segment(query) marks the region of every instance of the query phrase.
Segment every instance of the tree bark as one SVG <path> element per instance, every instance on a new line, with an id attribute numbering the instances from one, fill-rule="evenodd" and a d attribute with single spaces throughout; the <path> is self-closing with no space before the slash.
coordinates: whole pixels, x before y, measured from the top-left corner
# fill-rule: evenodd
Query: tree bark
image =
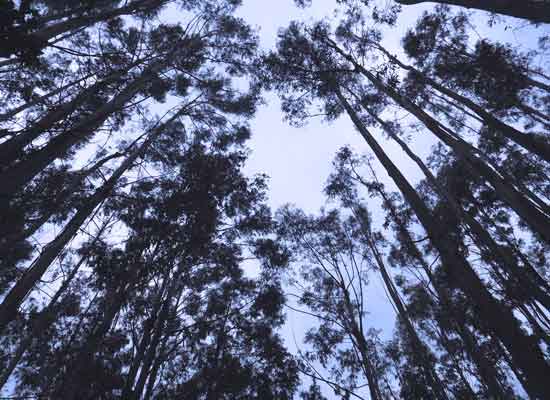
<path id="1" fill-rule="evenodd" d="M 420 339 L 412 322 L 408 311 L 399 294 L 387 269 L 384 261 L 373 239 L 368 227 L 364 227 L 361 221 L 361 229 L 378 267 L 384 283 L 393 303 L 397 309 L 399 318 L 403 323 L 411 340 L 414 344 L 416 352 L 415 357 L 418 356 L 420 358 L 421 366 L 428 381 L 437 399 L 449 399 L 444 389 L 443 385 L 438 376 L 433 363 L 431 362 L 428 349 Z"/>
<path id="2" fill-rule="evenodd" d="M 48 304 L 39 314 L 35 320 L 30 321 L 30 331 L 27 336 L 22 339 L 11 358 L 0 375 L 0 391 L 4 387 L 11 375 L 23 356 L 30 346 L 35 338 L 39 337 L 55 320 L 56 312 L 55 308 L 62 295 L 66 292 L 75 276 L 76 276 L 80 268 L 88 258 L 87 254 L 80 258 L 79 262 L 75 265 L 69 274 Z M 96 235 L 93 242 L 97 242 L 108 224 L 104 224 Z"/>
<path id="3" fill-rule="evenodd" d="M 90 73 L 83 77 L 74 81 L 68 83 L 52 91 L 33 100 L 27 102 L 4 113 L 0 114 L 0 122 L 6 121 L 13 117 L 19 113 L 22 112 L 31 107 L 41 103 L 50 98 L 59 94 L 63 92 L 69 88 L 74 86 L 96 75 L 96 73 Z M 0 153 L 3 152 L 0 145 Z"/>
<path id="4" fill-rule="evenodd" d="M 443 4 L 454 5 L 462 7 L 481 10 L 528 20 L 537 23 L 550 23 L 550 3 L 545 0 L 538 1 L 536 0 L 450 0 L 395 0 L 399 3 L 405 5 L 411 5 L 429 2 L 434 2 Z"/>
<path id="5" fill-rule="evenodd" d="M 0 306 L 0 333 L 4 330 L 7 325 L 16 318 L 19 307 L 26 297 L 43 276 L 51 264 L 58 256 L 63 249 L 76 234 L 84 222 L 90 217 L 97 206 L 105 200 L 112 191 L 120 178 L 147 149 L 151 144 L 162 132 L 164 126 L 174 120 L 179 115 L 179 111 L 171 117 L 166 123 L 161 125 L 151 132 L 145 142 L 130 154 L 115 171 L 102 187 L 101 187 L 78 209 L 76 213 L 58 236 L 44 248 L 41 253 L 6 296 Z"/>
<path id="6" fill-rule="evenodd" d="M 442 85 L 433 79 L 427 76 L 412 66 L 403 63 L 381 46 L 377 44 L 377 48 L 381 51 L 394 63 L 400 67 L 415 74 L 420 80 L 429 85 L 441 93 L 458 102 L 464 105 L 477 114 L 486 124 L 502 134 L 505 137 L 546 161 L 550 163 L 550 144 L 546 138 L 535 134 L 522 132 L 503 122 L 477 104 L 473 101 Z"/>
<path id="7" fill-rule="evenodd" d="M 514 280 L 520 283 L 525 289 L 523 296 L 530 297 L 538 301 L 550 311 L 550 296 L 548 293 L 548 284 L 543 280 L 538 275 L 534 276 L 528 265 L 525 266 L 526 270 L 522 271 L 518 269 L 518 260 L 505 250 L 495 241 L 487 230 L 473 217 L 464 211 L 454 198 L 438 183 L 436 178 L 425 164 L 393 130 L 389 125 L 382 120 L 373 112 L 368 107 L 364 107 L 367 112 L 381 125 L 384 130 L 403 150 L 408 155 L 410 159 L 414 161 L 424 174 L 430 184 L 435 190 L 449 205 L 458 219 L 464 221 L 470 229 L 476 244 L 479 248 L 486 250 L 489 258 L 493 259 L 493 268 L 499 269 L 503 268 L 506 273 Z M 504 287 L 509 287 L 509 282 L 505 281 L 503 283 Z"/>
<path id="8" fill-rule="evenodd" d="M 15 40 L 24 40 L 36 44 L 37 49 L 42 49 L 47 47 L 49 40 L 59 35 L 91 26 L 98 22 L 105 21 L 121 16 L 128 15 L 141 11 L 149 10 L 162 5 L 171 0 L 137 0 L 118 8 L 103 11 L 99 13 L 92 13 L 85 15 L 81 15 L 69 18 L 66 20 L 44 27 L 39 30 L 23 35 L 20 32 L 25 29 L 18 28 L 7 32 L 7 37 L 9 41 L 10 33 Z M 49 19 L 42 19 L 42 25 Z M 83 11 L 88 10 L 83 8 Z"/>
<path id="9" fill-rule="evenodd" d="M 113 73 L 104 79 L 93 84 L 89 87 L 84 89 L 71 100 L 67 102 L 55 107 L 44 116 L 27 128 L 20 132 L 11 139 L 0 144 L 0 154 L 1 156 L 0 165 L 6 167 L 24 155 L 24 148 L 41 135 L 49 130 L 58 122 L 66 118 L 87 100 L 109 84 L 124 76 L 130 69 L 142 63 L 145 60 L 141 59 L 120 70 Z"/>

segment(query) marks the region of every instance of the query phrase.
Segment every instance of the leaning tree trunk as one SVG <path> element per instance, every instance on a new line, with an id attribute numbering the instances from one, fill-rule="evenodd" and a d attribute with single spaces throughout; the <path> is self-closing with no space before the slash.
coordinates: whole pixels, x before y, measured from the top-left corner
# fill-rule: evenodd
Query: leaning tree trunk
<path id="1" fill-rule="evenodd" d="M 42 103 L 46 100 L 52 97 L 62 93 L 68 89 L 96 75 L 96 73 L 94 72 L 88 74 L 85 76 L 55 89 L 50 92 L 35 99 L 27 102 L 19 106 L 0 114 L 0 122 L 6 121 L 18 114 L 26 110 L 31 107 Z M 0 145 L 0 154 L 2 151 Z"/>
<path id="2" fill-rule="evenodd" d="M 27 335 L 18 345 L 11 358 L 0 375 L 0 392 L 6 384 L 11 375 L 23 356 L 29 348 L 34 340 L 45 332 L 51 325 L 55 321 L 57 313 L 55 309 L 60 298 L 67 290 L 83 264 L 89 256 L 85 253 L 71 271 L 60 287 L 44 309 L 39 314 L 36 319 L 30 321 L 30 331 Z M 108 224 L 104 224 L 96 235 L 92 243 L 98 241 Z"/>
<path id="3" fill-rule="evenodd" d="M 163 280 L 162 285 L 154 301 L 153 309 L 149 318 L 145 322 L 143 328 L 142 336 L 137 349 L 128 373 L 122 394 L 122 398 L 132 398 L 133 388 L 140 367 L 145 356 L 145 352 L 149 346 L 152 337 L 151 332 L 159 316 L 160 310 L 163 303 L 162 299 L 166 290 L 166 286 L 168 282 L 168 275 Z"/>
<path id="4" fill-rule="evenodd" d="M 421 367 L 437 399 L 448 399 L 442 383 L 438 376 L 433 363 L 431 362 L 428 349 L 425 344 L 421 341 L 412 322 L 408 311 L 399 294 L 387 269 L 384 261 L 373 239 L 368 227 L 365 227 L 360 219 L 361 229 L 369 247 L 374 256 L 385 286 L 398 312 L 399 318 L 405 326 L 408 335 L 412 342 L 415 349 L 415 357 L 419 357 L 421 361 Z"/>
<path id="5" fill-rule="evenodd" d="M 58 236 L 51 242 L 47 245 L 41 253 L 6 296 L 0 306 L 0 333 L 4 330 L 7 325 L 17 317 L 19 307 L 25 298 L 46 272 L 48 268 L 69 242 L 77 233 L 82 225 L 92 214 L 96 207 L 100 204 L 107 198 L 114 188 L 119 179 L 148 148 L 156 137 L 160 135 L 164 127 L 178 116 L 179 111 L 165 123 L 158 127 L 151 133 L 144 143 L 133 151 L 116 170 L 106 182 L 89 198 L 83 204 Z"/>
<path id="6" fill-rule="evenodd" d="M 48 208 L 48 211 L 43 214 L 35 221 L 27 227 L 21 232 L 11 235 L 7 235 L 3 238 L 0 238 L 0 248 L 7 248 L 14 247 L 34 234 L 45 224 L 46 224 L 53 214 L 59 210 L 64 195 L 74 193 L 84 180 L 87 178 L 109 161 L 115 158 L 122 157 L 123 153 L 114 153 L 98 161 L 90 168 L 76 172 L 74 177 L 70 181 L 66 190 L 65 193 L 61 193 L 53 199 L 50 200 L 52 206 Z"/>
<path id="7" fill-rule="evenodd" d="M 83 118 L 71 128 L 50 140 L 46 146 L 32 153 L 27 157 L 6 170 L 0 174 L 0 197 L 4 202 L 10 199 L 36 176 L 55 160 L 65 155 L 75 145 L 87 139 L 115 112 L 122 108 L 136 95 L 144 88 L 151 78 L 151 74 L 161 69 L 163 63 L 158 63 L 152 68 L 148 68 L 135 80 L 117 95 L 91 115 Z"/>
<path id="8" fill-rule="evenodd" d="M 520 283 L 524 288 L 523 297 L 532 298 L 538 301 L 550 311 L 550 295 L 548 294 L 549 286 L 538 274 L 534 274 L 528 265 L 524 266 L 524 271 L 518 270 L 518 260 L 514 257 L 502 246 L 496 243 L 488 231 L 473 217 L 462 209 L 456 200 L 438 183 L 436 178 L 425 164 L 393 130 L 389 125 L 367 107 L 363 108 L 381 125 L 384 130 L 403 150 L 417 165 L 424 174 L 430 184 L 443 199 L 445 200 L 459 220 L 463 220 L 470 229 L 476 244 L 480 249 L 485 249 L 489 258 L 493 260 L 494 268 L 498 269 L 502 268 L 512 279 Z M 503 283 L 504 287 L 509 287 L 509 282 L 505 281 Z"/>
<path id="9" fill-rule="evenodd" d="M 99 22 L 108 21 L 114 18 L 132 14 L 141 11 L 151 10 L 166 3 L 171 0 L 136 0 L 121 7 L 104 11 L 99 13 L 93 13 L 72 17 L 65 20 L 42 28 L 36 31 L 28 33 L 23 33 L 26 27 L 18 28 L 11 31 L 7 31 L 6 36 L 8 40 L 12 40 L 23 41 L 34 44 L 34 48 L 39 51 L 47 47 L 49 40 L 63 34 L 89 27 Z M 47 18 L 38 22 L 46 23 Z M 5 52 L 4 57 L 10 54 Z M 30 23 L 34 23 L 31 19 Z"/>
<path id="10" fill-rule="evenodd" d="M 468 8 L 481 10 L 528 20 L 537 23 L 550 23 L 550 3 L 546 0 L 396 0 L 399 4 L 410 5 L 431 2 L 458 6 Z"/>
<path id="11" fill-rule="evenodd" d="M 25 147 L 40 136 L 49 130 L 57 123 L 65 119 L 79 107 L 89 99 L 113 82 L 121 78 L 134 67 L 139 65 L 145 61 L 145 59 L 141 59 L 111 74 L 104 79 L 96 82 L 90 86 L 84 89 L 71 100 L 55 107 L 40 119 L 19 133 L 11 139 L 0 144 L 0 156 L 1 154 L 0 166 L 8 167 L 12 163 L 23 156 Z"/>
<path id="12" fill-rule="evenodd" d="M 406 70 L 411 72 L 423 82 L 431 86 L 436 90 L 463 105 L 467 107 L 478 115 L 485 123 L 510 140 L 521 146 L 532 153 L 537 155 L 548 162 L 550 162 L 550 144 L 546 138 L 535 134 L 522 132 L 503 122 L 480 106 L 473 101 L 446 87 L 421 72 L 412 66 L 403 63 L 381 46 L 377 44 L 377 48 L 385 54 L 393 63 Z"/>
<path id="13" fill-rule="evenodd" d="M 505 398 L 504 392 L 498 377 L 498 372 L 491 363 L 483 354 L 478 347 L 477 342 L 470 331 L 466 328 L 462 322 L 462 318 L 458 317 L 455 307 L 451 303 L 450 297 L 447 292 L 433 277 L 428 264 L 421 253 L 410 234 L 404 222 L 399 216 L 392 201 L 380 186 L 374 188 L 380 196 L 397 226 L 397 231 L 405 243 L 407 251 L 421 266 L 435 290 L 437 297 L 449 314 L 454 329 L 464 343 L 466 352 L 475 365 L 481 379 L 482 384 L 486 386 L 491 396 L 498 399 Z"/>
<path id="14" fill-rule="evenodd" d="M 514 365 L 524 374 L 526 385 L 525 389 L 534 398 L 546 398 L 550 396 L 550 390 L 546 384 L 547 376 L 550 376 L 550 368 L 536 342 L 525 333 L 510 309 L 499 302 L 487 289 L 476 273 L 458 249 L 458 244 L 453 242 L 446 233 L 437 223 L 421 198 L 365 127 L 355 111 L 337 87 L 334 92 L 356 127 L 367 142 L 385 169 L 402 193 L 418 217 L 432 243 L 437 250 L 442 260 L 442 265 L 446 268 L 450 282 L 458 286 L 472 301 L 478 314 L 509 352 Z"/>
<path id="15" fill-rule="evenodd" d="M 368 78 L 377 89 L 388 96 L 404 109 L 408 111 L 424 124 L 436 137 L 452 149 L 455 154 L 461 159 L 474 171 L 485 178 L 494 189 L 496 194 L 505 202 L 538 234 L 547 242 L 550 243 L 550 217 L 543 212 L 514 187 L 513 182 L 509 182 L 504 179 L 489 165 L 475 154 L 476 149 L 468 143 L 443 129 L 440 123 L 407 98 L 401 95 L 394 89 L 386 85 L 378 78 L 352 59 L 348 58 L 360 72 Z"/>

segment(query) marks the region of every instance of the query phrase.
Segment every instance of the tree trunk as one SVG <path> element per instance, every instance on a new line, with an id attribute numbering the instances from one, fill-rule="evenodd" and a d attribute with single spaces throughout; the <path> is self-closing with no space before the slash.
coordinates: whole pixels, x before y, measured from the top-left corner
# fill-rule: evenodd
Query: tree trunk
<path id="1" fill-rule="evenodd" d="M 17 28 L 11 32 L 15 39 L 23 39 L 34 44 L 40 50 L 47 47 L 49 40 L 59 35 L 91 26 L 98 22 L 105 21 L 121 16 L 128 15 L 141 11 L 149 10 L 159 6 L 170 0 L 136 0 L 128 4 L 121 7 L 100 12 L 99 14 L 91 13 L 87 15 L 79 15 L 43 28 L 37 31 L 22 35 L 18 31 L 22 28 Z M 10 33 L 8 30 L 7 36 L 9 39 Z M 48 22 L 46 18 L 42 23 Z"/>
<path id="2" fill-rule="evenodd" d="M 33 100 L 29 101 L 22 105 L 6 112 L 0 115 L 0 122 L 6 121 L 13 117 L 19 113 L 24 111 L 29 108 L 43 102 L 49 98 L 57 95 L 63 92 L 69 88 L 74 86 L 96 75 L 96 73 L 90 73 L 83 77 L 60 87 L 52 91 Z M 0 153 L 4 151 L 1 148 L 4 143 L 0 146 Z"/>
<path id="3" fill-rule="evenodd" d="M 505 399 L 497 372 L 493 365 L 484 357 L 477 345 L 477 341 L 469 330 L 466 329 L 461 317 L 459 318 L 454 306 L 451 303 L 450 297 L 445 289 L 440 286 L 437 281 L 433 279 L 430 267 L 422 255 L 411 236 L 404 222 L 399 216 L 392 201 L 386 194 L 382 188 L 379 186 L 375 188 L 388 210 L 392 219 L 396 223 L 398 232 L 404 241 L 408 251 L 415 260 L 421 265 L 434 289 L 445 310 L 449 312 L 453 327 L 464 343 L 467 354 L 474 363 L 479 374 L 482 382 L 488 389 L 490 395 L 497 399 Z"/>
<path id="4" fill-rule="evenodd" d="M 364 227 L 361 221 L 361 229 L 369 247 L 374 256 L 384 283 L 393 303 L 397 309 L 399 318 L 403 323 L 411 340 L 414 344 L 416 354 L 420 359 L 422 369 L 427 380 L 432 388 L 437 399 L 449 399 L 444 389 L 443 385 L 438 376 L 434 366 L 429 357 L 429 350 L 420 339 L 410 318 L 408 311 L 399 294 L 387 269 L 384 261 L 376 245 L 368 228 Z"/>
<path id="5" fill-rule="evenodd" d="M 23 356 L 30 346 L 35 338 L 40 336 L 55 320 L 56 314 L 55 307 L 58 301 L 68 288 L 82 265 L 89 256 L 84 255 L 74 267 L 48 304 L 39 314 L 35 320 L 30 321 L 30 331 L 26 337 L 24 337 L 17 347 L 11 358 L 0 375 L 0 391 L 4 387 L 11 375 Z M 99 238 L 106 225 L 104 225 L 96 236 L 94 242 Z"/>
<path id="6" fill-rule="evenodd" d="M 537 344 L 524 332 L 510 309 L 498 302 L 487 289 L 464 257 L 460 254 L 457 244 L 452 242 L 442 227 L 438 226 L 426 205 L 406 179 L 365 127 L 352 107 L 337 88 L 335 93 L 357 129 L 365 139 L 387 172 L 403 194 L 405 198 L 415 212 L 434 246 L 438 251 L 443 265 L 447 270 L 451 283 L 457 285 L 472 301 L 478 314 L 485 321 L 496 337 L 500 339 L 509 352 L 514 363 L 525 376 L 526 385 L 525 389 L 534 398 L 547 398 L 550 394 L 550 390 L 546 384 L 546 377 L 550 375 L 550 368 Z"/>
<path id="7" fill-rule="evenodd" d="M 159 70 L 162 64 L 156 64 L 154 68 L 149 68 L 138 78 L 131 83 L 120 93 L 103 106 L 98 109 L 93 115 L 83 118 L 70 129 L 50 140 L 46 146 L 32 153 L 28 157 L 14 165 L 0 174 L 0 197 L 7 201 L 53 161 L 63 156 L 75 145 L 89 138 L 112 114 L 126 105 L 146 84 L 150 80 L 152 72 Z"/>
<path id="8" fill-rule="evenodd" d="M 63 249 L 76 234 L 82 225 L 92 214 L 95 208 L 106 199 L 113 189 L 120 178 L 147 149 L 155 138 L 160 135 L 165 124 L 154 129 L 144 143 L 133 151 L 115 171 L 102 187 L 96 190 L 96 192 L 78 209 L 76 213 L 58 236 L 44 248 L 41 253 L 6 296 L 0 306 L 0 334 L 8 324 L 15 319 L 20 305 L 33 288 L 43 276 L 51 264 L 58 256 Z M 175 119 L 179 115 L 176 113 L 167 123 Z"/>
<path id="9" fill-rule="evenodd" d="M 31 236 L 47 222 L 59 207 L 51 207 L 49 211 L 43 215 L 20 233 L 12 235 L 8 235 L 4 238 L 0 238 L 0 247 L 7 248 L 18 245 L 16 243 L 23 241 Z M 115 153 L 106 157 L 105 157 L 88 169 L 77 172 L 70 182 L 66 193 L 72 193 L 77 189 L 81 182 L 109 161 L 115 158 L 121 157 L 123 154 L 119 153 Z M 51 201 L 52 205 L 58 206 L 63 199 L 61 194 Z"/>
<path id="10" fill-rule="evenodd" d="M 501 121 L 489 112 L 484 109 L 473 101 L 461 95 L 457 92 L 445 87 L 412 66 L 403 63 L 381 46 L 375 46 L 381 51 L 394 63 L 400 67 L 415 74 L 421 81 L 428 84 L 441 93 L 474 111 L 485 123 L 510 140 L 521 146 L 532 153 L 537 155 L 548 162 L 550 162 L 550 143 L 542 136 L 530 133 L 524 133 Z"/>
<path id="11" fill-rule="evenodd" d="M 528 265 L 524 266 L 525 270 L 519 270 L 518 264 L 518 260 L 496 243 L 488 231 L 473 217 L 464 211 L 454 198 L 449 194 L 447 190 L 441 187 L 436 178 L 425 164 L 393 130 L 386 122 L 382 120 L 373 112 L 368 107 L 364 107 L 367 112 L 381 125 L 384 130 L 403 150 L 417 165 L 425 175 L 429 183 L 435 190 L 447 203 L 451 208 L 458 219 L 464 221 L 471 230 L 476 245 L 481 249 L 485 249 L 489 258 L 493 259 L 493 268 L 498 269 L 503 268 L 507 274 L 525 288 L 523 296 L 532 298 L 538 301 L 550 311 L 550 295 L 547 293 L 549 288 L 547 283 L 539 277 L 533 276 Z M 509 281 L 503 281 L 504 287 L 509 287 Z"/>
<path id="12" fill-rule="evenodd" d="M 128 373 L 124 389 L 123 388 L 122 398 L 132 398 L 133 387 L 140 367 L 145 356 L 145 353 L 151 340 L 151 331 L 153 328 L 155 323 L 159 317 L 160 309 L 162 305 L 162 301 L 168 280 L 167 276 L 163 281 L 161 289 L 156 297 L 151 315 L 145 322 L 142 335 L 136 354 L 132 360 L 132 364 Z"/>
<path id="13" fill-rule="evenodd" d="M 332 42 L 328 44 L 351 62 L 379 91 L 385 94 L 423 123 L 437 138 L 452 149 L 456 156 L 463 160 L 471 169 L 483 176 L 494 189 L 496 194 L 505 202 L 539 235 L 550 244 L 550 217 L 545 214 L 521 193 L 515 189 L 513 183 L 505 180 L 498 173 L 475 154 L 476 150 L 473 146 L 442 128 L 439 122 L 434 119 L 415 104 L 392 88 L 387 86 L 378 78 L 359 64 Z"/>
<path id="14" fill-rule="evenodd" d="M 82 347 L 79 351 L 75 361 L 71 368 L 67 371 L 66 376 L 62 383 L 55 391 L 55 398 L 60 398 L 70 400 L 76 400 L 79 394 L 84 394 L 91 383 L 85 379 L 83 371 L 93 359 L 94 355 L 101 344 L 105 336 L 109 331 L 113 322 L 123 305 L 126 292 L 132 281 L 132 276 L 125 285 L 117 290 L 114 289 L 106 295 L 105 304 L 106 309 L 99 323 L 92 332 L 86 339 Z"/>
<path id="15" fill-rule="evenodd" d="M 537 23 L 550 23 L 550 3 L 545 0 L 455 0 L 395 0 L 399 3 L 405 5 L 411 5 L 429 2 L 434 2 L 443 4 L 454 5 L 462 7 L 481 10 L 528 20 Z"/>
<path id="16" fill-rule="evenodd" d="M 160 346 L 159 354 L 156 358 L 151 371 L 147 385 L 145 393 L 142 400 L 151 400 L 152 396 L 158 374 L 163 361 L 163 356 L 169 336 L 165 334 L 163 341 Z"/>
<path id="17" fill-rule="evenodd" d="M 359 352 L 360 358 L 368 385 L 371 400 L 384 400 L 380 389 L 378 380 L 368 352 L 368 345 L 363 334 L 355 322 L 352 316 L 348 317 L 350 320 L 348 324 L 350 330 L 349 335 L 355 345 L 357 351 Z"/>
<path id="18" fill-rule="evenodd" d="M 113 73 L 104 79 L 95 83 L 89 87 L 84 89 L 71 100 L 67 102 L 55 107 L 39 120 L 19 133 L 11 139 L 0 144 L 0 154 L 1 156 L 0 165 L 6 167 L 24 155 L 24 148 L 41 135 L 53 127 L 56 123 L 65 119 L 88 99 L 96 94 L 109 84 L 124 76 L 129 70 L 145 61 L 141 59 L 120 70 Z"/>
<path id="19" fill-rule="evenodd" d="M 169 317 L 172 304 L 178 288 L 178 280 L 172 280 L 166 297 L 164 301 L 155 325 L 153 336 L 150 344 L 142 364 L 139 377 L 134 392 L 138 398 L 142 396 L 148 378 L 151 379 L 152 368 L 156 357 L 158 348 L 165 333 L 166 323 Z M 183 271 L 183 264 L 181 264 L 176 273 L 175 276 L 179 276 Z"/>

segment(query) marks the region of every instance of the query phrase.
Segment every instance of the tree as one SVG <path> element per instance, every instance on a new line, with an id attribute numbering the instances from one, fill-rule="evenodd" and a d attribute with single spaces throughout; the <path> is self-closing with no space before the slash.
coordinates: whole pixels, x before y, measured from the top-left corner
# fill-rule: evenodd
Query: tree
<path id="1" fill-rule="evenodd" d="M 303 283 L 299 282 L 296 286 L 303 289 L 298 296 L 299 303 L 306 306 L 319 321 L 319 325 L 308 332 L 306 341 L 312 344 L 315 351 L 311 358 L 328 369 L 331 360 L 335 361 L 340 374 L 335 374 L 338 383 L 352 392 L 361 385 L 356 380 L 356 374 L 361 373 L 366 380 L 371 398 L 380 400 L 386 398 L 386 390 L 383 386 L 383 368 L 365 321 L 367 295 L 364 289 L 367 283 L 365 251 L 355 240 L 348 224 L 341 222 L 337 210 L 316 218 L 307 216 L 298 210 L 284 208 L 278 214 L 279 234 L 295 256 L 296 261 L 305 264 L 302 273 Z M 345 342 L 350 342 L 350 348 L 346 349 Z M 344 372 L 350 376 L 345 378 Z"/>
<path id="2" fill-rule="evenodd" d="M 549 15 L 549 6 L 544 1 L 528 0 L 524 3 L 520 5 L 513 1 L 505 0 L 442 0 L 435 2 L 468 8 L 481 10 L 529 20 L 535 23 L 546 23 L 550 22 Z M 426 2 L 428 0 L 395 0 L 399 3 L 405 5 L 412 5 Z"/>
<path id="3" fill-rule="evenodd" d="M 274 85 L 283 95 L 283 106 L 292 119 L 301 120 L 307 115 L 307 107 L 318 102 L 329 118 L 335 118 L 340 112 L 345 111 L 414 211 L 432 244 L 437 250 L 449 280 L 473 300 L 476 312 L 484 314 L 488 306 L 492 313 L 483 317 L 492 331 L 513 355 L 515 368 L 525 369 L 525 376 L 532 376 L 524 381 L 527 390 L 537 396 L 542 396 L 544 388 L 539 370 L 549 368 L 537 344 L 525 333 L 509 307 L 493 296 L 462 253 L 460 239 L 447 235 L 436 222 L 433 213 L 367 128 L 360 114 L 360 106 L 352 104 L 344 95 L 342 89 L 358 73 L 364 76 L 382 96 L 387 96 L 392 101 L 412 114 L 440 139 L 453 150 L 458 158 L 462 159 L 493 186 L 502 197 L 510 200 L 509 205 L 516 209 L 511 198 L 517 196 L 513 191 L 505 194 L 504 181 L 480 158 L 474 155 L 474 148 L 444 127 L 419 107 L 399 93 L 395 85 L 382 82 L 380 77 L 369 71 L 350 56 L 328 36 L 326 25 L 319 24 L 310 29 L 294 24 L 281 34 L 277 53 L 267 58 L 270 73 L 278 79 Z M 518 339 L 531 348 L 540 367 L 535 370 L 517 346 Z M 339 63 L 338 56 L 342 56 L 352 64 Z M 535 232 L 542 233 L 544 223 Z M 518 190 L 517 195 L 523 196 Z"/>
<path id="4" fill-rule="evenodd" d="M 426 336 L 439 338 L 436 343 L 446 351 L 453 364 L 454 373 L 462 374 L 460 362 L 465 358 L 473 362 L 477 371 L 477 378 L 485 388 L 487 398 L 497 397 L 506 398 L 511 396 L 511 389 L 506 385 L 504 375 L 500 372 L 492 355 L 488 355 L 478 344 L 479 339 L 466 327 L 470 306 L 463 296 L 459 298 L 455 292 L 440 274 L 440 269 L 436 269 L 433 261 L 427 258 L 431 249 L 423 251 L 418 245 L 425 240 L 414 235 L 413 213 L 397 193 L 389 193 L 379 179 L 369 158 L 355 156 L 349 148 L 343 148 L 338 153 L 334 162 L 335 170 L 329 178 L 325 191 L 329 197 L 340 199 L 351 208 L 359 202 L 359 188 L 365 190 L 369 197 L 381 200 L 381 208 L 387 213 L 383 228 L 391 228 L 394 232 L 394 240 L 389 242 L 388 258 L 391 265 L 402 268 L 403 273 L 400 277 L 400 286 L 408 297 L 409 318 L 419 320 L 418 324 L 424 331 L 434 319 L 441 334 L 430 329 Z M 413 356 L 419 354 L 414 346 L 407 345 L 410 341 L 403 341 L 405 330 L 401 329 L 394 343 L 388 344 L 388 350 L 395 362 L 408 354 L 407 347 Z M 405 284 L 404 275 L 410 275 L 412 269 L 413 283 Z M 401 385 L 409 385 L 409 379 L 401 378 Z M 412 367 L 397 366 L 398 372 Z M 451 339 L 454 334 L 463 344 L 457 346 L 457 339 Z M 417 269 L 425 276 L 419 279 Z M 456 357 L 461 351 L 463 356 Z"/>

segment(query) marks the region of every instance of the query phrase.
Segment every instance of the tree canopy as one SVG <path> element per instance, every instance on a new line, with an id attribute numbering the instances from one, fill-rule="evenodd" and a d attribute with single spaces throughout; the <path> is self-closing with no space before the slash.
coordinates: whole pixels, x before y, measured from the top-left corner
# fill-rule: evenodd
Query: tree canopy
<path id="1" fill-rule="evenodd" d="M 424 1 L 336 0 L 331 18 L 298 20 L 280 28 L 274 49 L 262 48 L 254 23 L 239 16 L 240 0 L 0 0 L 0 391 L 11 398 L 62 399 L 194 400 L 463 399 L 549 399 L 550 291 L 548 260 L 550 248 L 550 77 L 544 67 L 548 51 L 547 38 L 539 38 L 538 47 L 514 45 L 476 29 L 483 24 L 534 31 L 550 21 L 550 8 L 546 1 L 438 1 L 417 12 L 418 19 L 404 27 L 402 15 Z M 313 215 L 293 205 L 293 194 L 288 192 L 287 205 L 271 211 L 268 175 L 246 173 L 251 125 L 260 106 L 272 107 L 270 91 L 280 98 L 281 117 L 298 129 L 319 116 L 326 125 L 345 119 L 366 146 L 336 148 L 323 193 L 326 206 Z M 300 341 L 289 335 L 288 313 L 299 316 L 306 331 Z M 394 325 L 377 322 L 375 312 L 388 314 Z M 294 0 L 303 11 L 321 2 Z M 312 136 L 308 152 L 317 150 Z M 387 44 L 398 37 L 399 47 Z"/>

